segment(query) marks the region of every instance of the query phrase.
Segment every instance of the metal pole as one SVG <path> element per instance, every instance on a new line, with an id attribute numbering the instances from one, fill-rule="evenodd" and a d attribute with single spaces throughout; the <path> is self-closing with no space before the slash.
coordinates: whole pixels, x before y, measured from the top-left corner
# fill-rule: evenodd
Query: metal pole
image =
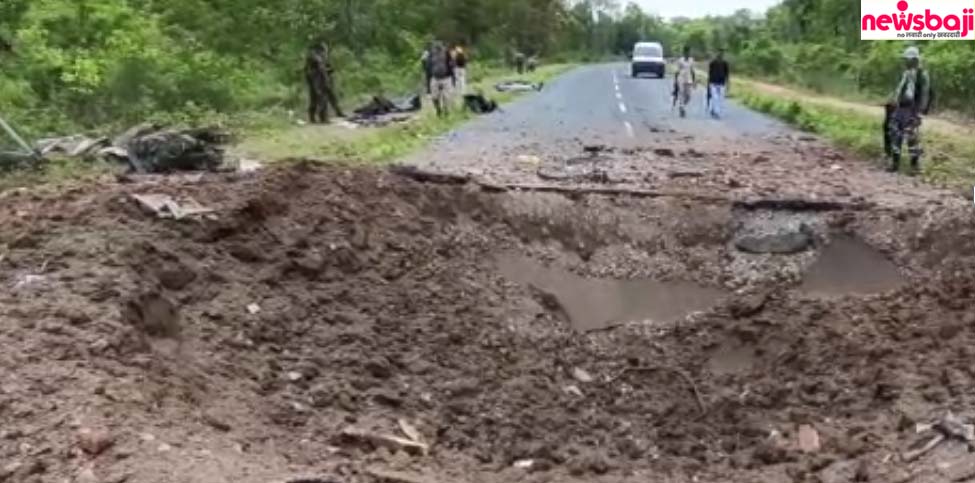
<path id="1" fill-rule="evenodd" d="M 25 140 L 0 116 L 0 127 L 12 138 L 19 144 L 21 148 L 38 160 L 42 158 L 37 151 L 27 144 Z"/>

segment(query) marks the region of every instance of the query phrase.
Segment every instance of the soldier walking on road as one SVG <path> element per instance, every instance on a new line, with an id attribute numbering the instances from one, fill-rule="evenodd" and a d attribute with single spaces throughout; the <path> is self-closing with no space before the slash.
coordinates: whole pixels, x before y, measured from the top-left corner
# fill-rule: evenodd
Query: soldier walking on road
<path id="1" fill-rule="evenodd" d="M 911 166 L 911 175 L 917 174 L 922 153 L 920 130 L 922 119 L 922 114 L 927 114 L 930 108 L 931 96 L 931 82 L 928 73 L 920 67 L 920 53 L 918 48 L 913 46 L 906 49 L 903 55 L 905 62 L 905 69 L 895 91 L 891 97 L 891 102 L 894 106 L 893 117 L 890 123 L 890 137 L 892 144 L 890 151 L 892 159 L 889 168 L 890 172 L 897 172 L 900 167 L 902 148 L 905 140 L 908 146 Z"/>
<path id="2" fill-rule="evenodd" d="M 305 75 L 309 91 L 309 122 L 314 123 L 329 123 L 328 107 L 330 103 L 337 116 L 345 117 L 339 105 L 332 81 L 334 70 L 331 64 L 327 45 L 323 42 L 318 42 L 311 46 L 306 57 L 305 68 Z"/>

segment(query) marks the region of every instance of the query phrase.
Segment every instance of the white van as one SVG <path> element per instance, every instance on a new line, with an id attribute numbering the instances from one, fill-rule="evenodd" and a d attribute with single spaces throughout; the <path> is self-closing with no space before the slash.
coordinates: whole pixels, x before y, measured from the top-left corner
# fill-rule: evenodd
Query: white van
<path id="1" fill-rule="evenodd" d="M 631 68 L 632 76 L 637 77 L 643 73 L 647 73 L 654 74 L 661 78 L 665 77 L 666 69 L 666 62 L 663 56 L 663 48 L 661 44 L 657 42 L 640 42 L 635 44 L 632 56 Z"/>

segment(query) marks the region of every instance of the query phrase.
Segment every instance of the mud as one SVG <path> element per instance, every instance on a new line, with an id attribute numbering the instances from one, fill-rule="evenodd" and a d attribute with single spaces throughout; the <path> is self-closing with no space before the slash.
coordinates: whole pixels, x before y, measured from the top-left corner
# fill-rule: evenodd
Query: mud
<path id="1" fill-rule="evenodd" d="M 823 296 L 866 295 L 892 291 L 904 285 L 907 281 L 899 272 L 897 267 L 882 254 L 861 241 L 849 236 L 840 236 L 833 239 L 821 252 L 818 259 L 806 272 L 801 288 L 806 293 Z"/>
<path id="2" fill-rule="evenodd" d="M 915 462 L 901 461 L 898 453 L 916 442 L 914 424 L 938 419 L 949 409 L 972 421 L 975 344 L 975 251 L 967 248 L 975 228 L 969 205 L 946 200 L 932 210 L 894 203 L 861 212 L 793 213 L 815 232 L 814 249 L 793 255 L 744 254 L 734 246 L 735 229 L 750 220 L 778 220 L 767 213 L 740 213 L 728 204 L 691 201 L 677 196 L 648 199 L 482 192 L 471 187 L 422 184 L 376 169 L 297 165 L 243 175 L 205 175 L 202 179 L 96 184 L 0 193 L 0 287 L 0 372 L 0 480 L 33 483 L 88 482 L 400 482 L 893 481 L 945 481 L 936 463 L 964 457 L 945 448 Z M 147 192 L 190 197 L 215 210 L 215 219 L 161 220 L 142 212 L 128 195 Z M 878 268 L 877 251 L 905 283 L 858 281 L 840 297 L 811 297 L 803 288 Z M 802 424 L 814 428 L 822 444 L 818 451 L 804 452 L 797 439 Z M 349 442 L 349 428 L 370 436 Z M 861 240 L 848 248 L 841 236 Z M 499 268 L 498 255 L 514 257 Z"/>
<path id="3" fill-rule="evenodd" d="M 578 276 L 564 270 L 548 268 L 529 258 L 508 254 L 498 257 L 498 270 L 507 278 L 538 290 L 552 303 L 552 307 L 562 312 L 572 326 L 579 331 L 603 330 L 629 322 L 641 322 L 648 325 L 672 323 L 694 313 L 712 308 L 726 293 L 721 290 L 704 287 L 697 284 L 680 281 L 624 280 L 592 279 Z"/>

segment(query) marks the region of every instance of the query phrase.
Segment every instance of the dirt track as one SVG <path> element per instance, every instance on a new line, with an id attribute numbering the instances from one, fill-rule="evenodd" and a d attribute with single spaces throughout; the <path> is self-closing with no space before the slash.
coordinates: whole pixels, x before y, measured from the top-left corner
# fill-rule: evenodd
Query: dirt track
<path id="1" fill-rule="evenodd" d="M 38 483 L 379 482 L 839 482 L 952 481 L 972 460 L 962 444 L 949 441 L 911 463 L 901 453 L 928 436 L 915 434 L 915 424 L 936 421 L 950 410 L 969 423 L 974 419 L 975 257 L 973 208 L 961 198 L 888 175 L 812 141 L 791 137 L 739 143 L 731 150 L 661 132 L 654 147 L 619 147 L 582 162 L 495 159 L 486 186 L 425 183 L 377 169 L 291 165 L 256 174 L 162 177 L 0 195 L 0 451 L 0 481 Z M 748 254 L 737 247 L 743 232 L 801 222 L 812 235 L 814 247 L 792 255 Z M 184 221 L 160 220 L 139 209 L 129 194 L 160 193 L 191 197 L 216 210 L 214 217 Z M 653 280 L 672 290 L 674 310 L 687 286 L 718 297 L 696 312 L 649 311 L 637 285 L 614 281 Z M 658 196 L 612 196 L 495 190 L 498 183 L 653 190 Z M 787 211 L 768 200 L 835 201 L 844 209 Z M 848 295 L 830 298 L 817 294 L 830 287 Z M 601 330 L 575 330 L 595 321 Z M 655 291 L 646 300 L 670 300 Z"/>

